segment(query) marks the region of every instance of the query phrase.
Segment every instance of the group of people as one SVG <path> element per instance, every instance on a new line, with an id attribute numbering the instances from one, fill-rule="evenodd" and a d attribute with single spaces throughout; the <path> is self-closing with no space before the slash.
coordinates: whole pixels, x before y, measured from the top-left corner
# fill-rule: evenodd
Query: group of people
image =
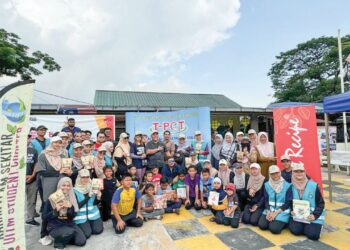
<path id="1" fill-rule="evenodd" d="M 103 129 L 96 134 L 96 141 L 91 140 L 91 132 L 76 127 L 74 119 L 69 119 L 67 126 L 50 138 L 45 137 L 47 129 L 44 125 L 36 128 L 36 137 L 32 139 L 32 132 L 28 136 L 28 149 L 26 182 L 27 208 L 27 224 L 40 226 L 34 218 L 40 216 L 36 211 L 36 195 L 38 191 L 41 199 L 41 229 L 40 244 L 49 245 L 53 240 L 55 249 L 64 249 L 68 243 L 83 247 L 89 237 L 103 232 L 103 222 L 111 219 L 116 233 L 121 234 L 129 227 L 141 227 L 145 221 L 152 219 L 162 219 L 164 213 L 179 213 L 182 205 L 187 209 L 209 209 L 214 216 L 209 221 L 237 228 L 240 222 L 253 225 L 276 234 L 288 227 L 293 234 L 304 235 L 313 240 L 319 239 L 325 215 L 324 202 L 317 184 L 308 177 L 302 164 L 292 163 L 288 155 L 283 155 L 280 159 L 284 169 L 277 168 L 274 146 L 264 131 L 258 134 L 253 130 L 249 130 L 246 138 L 242 132 L 238 132 L 235 139 L 230 131 L 223 136 L 214 134 L 211 148 L 203 139 L 200 130 L 194 133 L 195 140 L 187 143 L 185 134 L 178 135 L 178 142 L 173 142 L 170 131 L 164 131 L 162 142 L 159 138 L 159 131 L 152 130 L 150 136 L 136 130 L 132 143 L 127 132 L 120 133 L 118 143 L 113 140 L 109 128 Z M 309 201 L 310 213 L 306 221 L 293 220 L 295 200 Z M 54 202 L 53 196 L 63 192 L 63 202 Z"/>

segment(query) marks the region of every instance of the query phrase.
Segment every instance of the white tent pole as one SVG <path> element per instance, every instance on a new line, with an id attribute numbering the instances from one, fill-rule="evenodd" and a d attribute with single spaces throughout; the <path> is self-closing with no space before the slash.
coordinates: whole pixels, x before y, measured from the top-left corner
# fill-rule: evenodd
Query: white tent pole
<path id="1" fill-rule="evenodd" d="M 332 168 L 331 170 L 330 157 L 329 132 L 328 128 L 329 124 L 328 119 L 328 115 L 326 112 L 324 115 L 325 119 L 325 123 L 326 137 L 326 144 L 327 160 L 328 172 L 329 190 L 329 201 L 332 202 L 332 189 L 331 174 Z"/>
<path id="2" fill-rule="evenodd" d="M 341 42 L 340 29 L 338 29 L 338 47 L 339 61 L 339 65 L 341 86 L 341 93 L 344 93 L 344 74 L 343 70 L 342 51 L 342 47 Z M 347 125 L 346 112 L 343 112 L 343 125 L 344 135 L 345 151 L 347 151 L 348 140 Z"/>

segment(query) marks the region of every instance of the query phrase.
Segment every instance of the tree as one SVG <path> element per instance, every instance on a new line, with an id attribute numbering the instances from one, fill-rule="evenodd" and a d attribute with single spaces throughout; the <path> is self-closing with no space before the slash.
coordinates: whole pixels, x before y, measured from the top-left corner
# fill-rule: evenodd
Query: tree
<path id="1" fill-rule="evenodd" d="M 20 37 L 14 33 L 10 33 L 3 29 L 0 29 L 0 77 L 4 75 L 11 76 L 16 76 L 18 75 L 24 80 L 32 79 L 32 75 L 39 75 L 43 73 L 35 66 L 39 65 L 45 70 L 51 72 L 57 70 L 58 72 L 61 68 L 60 65 L 56 63 L 54 59 L 47 54 L 40 51 L 36 51 L 29 55 L 28 54 L 28 47 L 20 43 L 19 44 Z"/>
<path id="2" fill-rule="evenodd" d="M 322 37 L 312 39 L 304 43 L 298 44 L 296 48 L 282 53 L 276 57 L 277 61 L 272 66 L 268 74 L 271 79 L 275 97 L 277 102 L 293 101 L 316 102 L 322 101 L 325 96 L 340 93 L 339 64 L 337 38 L 333 37 Z M 342 38 L 342 50 L 344 59 L 350 52 L 350 34 Z"/>

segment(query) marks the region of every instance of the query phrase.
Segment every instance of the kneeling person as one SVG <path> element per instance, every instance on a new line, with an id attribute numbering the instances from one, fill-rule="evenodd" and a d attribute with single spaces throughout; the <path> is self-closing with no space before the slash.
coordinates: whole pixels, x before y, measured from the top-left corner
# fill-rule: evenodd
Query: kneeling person
<path id="1" fill-rule="evenodd" d="M 142 204 L 140 191 L 132 185 L 132 178 L 130 174 L 125 174 L 121 179 L 122 186 L 116 190 L 113 196 L 111 206 L 113 214 L 112 219 L 114 229 L 117 234 L 122 234 L 125 230 L 126 226 L 139 227 L 143 226 L 143 217 L 141 213 L 141 206 Z M 137 212 L 134 208 L 135 199 L 137 202 Z"/>

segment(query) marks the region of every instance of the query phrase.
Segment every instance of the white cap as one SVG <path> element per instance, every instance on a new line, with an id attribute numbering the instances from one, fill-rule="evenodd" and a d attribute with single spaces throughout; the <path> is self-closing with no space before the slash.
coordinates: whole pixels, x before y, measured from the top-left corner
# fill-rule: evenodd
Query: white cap
<path id="1" fill-rule="evenodd" d="M 280 159 L 281 161 L 285 160 L 289 160 L 290 162 L 291 158 L 288 156 L 290 155 L 282 155 Z"/>
<path id="2" fill-rule="evenodd" d="M 251 134 L 257 134 L 255 130 L 253 129 L 249 129 L 248 134 L 248 135 Z"/>
<path id="3" fill-rule="evenodd" d="M 202 162 L 204 163 L 211 163 L 211 161 L 207 159 Z"/>
<path id="4" fill-rule="evenodd" d="M 292 162 L 291 166 L 293 171 L 296 170 L 301 170 L 305 171 L 304 164 L 302 163 L 298 163 Z"/>
<path id="5" fill-rule="evenodd" d="M 179 139 L 182 138 L 186 138 L 185 134 L 181 133 L 180 135 L 179 133 Z"/>
<path id="6" fill-rule="evenodd" d="M 61 132 L 57 135 L 62 138 L 63 137 L 69 137 L 67 133 L 65 132 Z"/>
<path id="7" fill-rule="evenodd" d="M 238 131 L 236 134 L 236 136 L 243 135 L 244 137 L 244 133 L 242 131 Z"/>
<path id="8" fill-rule="evenodd" d="M 82 143 L 82 145 L 92 145 L 93 143 L 89 140 L 84 140 Z"/>
<path id="9" fill-rule="evenodd" d="M 84 146 L 81 145 L 83 144 L 78 143 L 74 143 L 73 145 L 73 149 L 79 148 Z"/>
<path id="10" fill-rule="evenodd" d="M 223 165 L 221 164 L 227 165 L 227 161 L 225 159 L 221 159 L 219 162 L 219 165 Z"/>
<path id="11" fill-rule="evenodd" d="M 200 135 L 201 135 L 201 131 L 195 131 L 195 136 Z"/>
<path id="12" fill-rule="evenodd" d="M 275 165 L 271 165 L 269 168 L 269 174 L 280 172 L 280 171 L 279 167 Z"/>
<path id="13" fill-rule="evenodd" d="M 55 136 L 50 139 L 52 143 L 53 142 L 62 141 L 61 137 L 57 136 Z"/>
<path id="14" fill-rule="evenodd" d="M 136 131 L 135 133 L 135 137 L 137 135 L 142 135 L 142 132 L 140 131 Z"/>
<path id="15" fill-rule="evenodd" d="M 155 133 L 159 134 L 158 133 L 158 131 L 154 129 L 153 131 L 152 129 L 151 135 Z"/>
<path id="16" fill-rule="evenodd" d="M 129 136 L 124 132 L 122 132 L 119 137 L 120 138 L 125 138 Z"/>
<path id="17" fill-rule="evenodd" d="M 253 163 L 250 165 L 250 169 L 253 168 L 261 169 L 259 168 L 261 168 L 259 164 L 257 163 Z"/>
<path id="18" fill-rule="evenodd" d="M 107 150 L 104 146 L 100 146 L 98 149 L 98 152 L 104 151 L 108 151 Z"/>

